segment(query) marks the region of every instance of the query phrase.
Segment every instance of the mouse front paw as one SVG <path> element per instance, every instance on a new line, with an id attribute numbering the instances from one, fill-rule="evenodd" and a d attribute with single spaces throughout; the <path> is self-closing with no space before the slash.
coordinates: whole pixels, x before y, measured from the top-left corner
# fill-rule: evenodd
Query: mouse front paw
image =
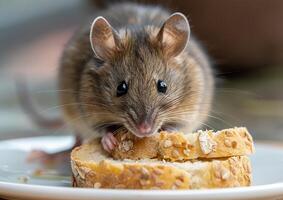
<path id="1" fill-rule="evenodd" d="M 109 153 L 114 149 L 117 144 L 117 140 L 114 136 L 113 133 L 109 132 L 104 135 L 103 136 L 101 140 L 102 145 L 104 150 L 108 152 Z"/>

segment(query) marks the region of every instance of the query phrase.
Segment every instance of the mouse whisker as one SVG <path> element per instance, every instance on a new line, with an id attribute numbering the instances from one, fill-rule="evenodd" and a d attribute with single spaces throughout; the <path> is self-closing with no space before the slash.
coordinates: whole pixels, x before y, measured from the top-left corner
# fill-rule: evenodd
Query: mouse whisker
<path id="1" fill-rule="evenodd" d="M 226 93 L 237 94 L 241 94 L 250 96 L 254 96 L 259 97 L 259 95 L 255 92 L 254 92 L 247 90 L 240 89 L 234 88 L 216 88 L 215 91 L 215 93 Z"/>
<path id="2" fill-rule="evenodd" d="M 231 121 L 238 122 L 236 121 L 240 122 L 242 120 L 240 119 L 235 117 L 229 114 L 222 112 L 213 110 L 212 108 L 210 112 L 218 115 L 219 116 L 225 116 L 226 118 L 230 118 Z"/>
<path id="3" fill-rule="evenodd" d="M 175 117 L 168 117 L 166 120 L 170 121 L 171 119 L 173 123 L 175 120 L 176 122 L 183 123 L 189 123 L 193 122 L 187 119 L 184 119 L 177 116 Z M 203 122 L 199 122 L 200 124 L 205 126 L 211 129 L 215 130 L 215 127 L 212 126 Z"/>
<path id="4" fill-rule="evenodd" d="M 58 128 L 54 131 L 51 132 L 53 133 L 50 133 L 51 135 L 60 133 L 62 131 L 65 129 L 68 129 L 66 128 L 70 125 L 66 123 L 66 125 L 65 123 L 62 127 Z M 92 115 L 81 115 L 81 116 L 71 119 L 67 120 L 73 124 L 78 121 L 82 119 L 83 118 L 85 118 Z"/>
<path id="5" fill-rule="evenodd" d="M 71 90 L 63 90 L 57 89 L 59 90 L 56 89 L 52 90 L 54 89 L 50 89 L 48 90 L 40 90 L 32 91 L 32 93 L 53 93 L 58 92 L 62 93 L 60 92 L 65 93 L 72 93 L 77 94 L 78 92 Z"/>
<path id="6" fill-rule="evenodd" d="M 76 106 L 76 105 L 80 106 L 84 105 L 82 106 L 94 106 L 96 105 L 89 104 L 75 103 L 71 103 L 67 104 L 64 104 L 50 107 L 39 111 L 39 114 L 43 114 L 51 110 L 65 107 L 72 106 Z"/>

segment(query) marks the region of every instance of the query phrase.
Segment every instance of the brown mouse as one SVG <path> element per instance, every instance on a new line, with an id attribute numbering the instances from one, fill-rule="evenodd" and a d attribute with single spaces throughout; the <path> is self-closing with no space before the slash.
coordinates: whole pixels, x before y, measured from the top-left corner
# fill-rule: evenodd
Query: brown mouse
<path id="1" fill-rule="evenodd" d="M 171 13 L 159 7 L 138 5 L 138 4 L 125 3 L 114 5 L 101 12 L 99 16 L 94 19 L 92 25 L 88 24 L 85 28 L 76 33 L 65 49 L 60 66 L 59 83 L 60 98 L 65 121 L 78 133 L 84 137 L 102 137 L 102 146 L 108 151 L 114 148 L 116 142 L 113 134 L 119 127 L 124 127 L 139 137 L 148 137 L 160 130 L 178 129 L 187 133 L 199 127 L 206 118 L 209 111 L 213 94 L 214 82 L 210 63 L 206 55 L 195 40 L 190 34 L 190 28 L 187 18 L 181 13 Z"/>

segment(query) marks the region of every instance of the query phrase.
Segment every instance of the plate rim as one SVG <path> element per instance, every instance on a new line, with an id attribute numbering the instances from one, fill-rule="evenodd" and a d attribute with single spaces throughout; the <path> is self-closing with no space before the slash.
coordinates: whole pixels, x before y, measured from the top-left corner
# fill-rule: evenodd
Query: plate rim
<path id="1" fill-rule="evenodd" d="M 137 196 L 148 197 L 159 197 L 164 199 L 164 197 L 170 198 L 171 197 L 182 199 L 190 197 L 191 198 L 198 199 L 224 199 L 231 198 L 231 194 L 232 195 L 236 194 L 235 199 L 251 198 L 264 197 L 272 197 L 283 196 L 283 182 L 276 183 L 264 185 L 260 185 L 247 187 L 225 188 L 218 189 L 182 190 L 153 190 L 111 189 L 80 188 L 66 187 L 47 186 L 39 185 L 31 185 L 20 183 L 12 183 L 0 181 L 0 194 L 3 195 L 22 197 L 30 197 L 40 195 L 48 195 L 48 198 L 66 197 L 66 195 L 72 199 L 76 199 L 80 197 L 82 199 L 86 199 L 94 196 L 98 199 L 118 199 L 125 198 L 125 191 L 128 198 L 132 198 Z"/>

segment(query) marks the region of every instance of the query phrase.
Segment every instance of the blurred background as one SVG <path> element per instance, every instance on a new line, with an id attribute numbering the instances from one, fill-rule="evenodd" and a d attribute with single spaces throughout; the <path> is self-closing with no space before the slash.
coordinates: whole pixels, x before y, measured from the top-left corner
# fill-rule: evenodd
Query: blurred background
<path id="1" fill-rule="evenodd" d="M 191 25 L 192 31 L 199 39 L 207 50 L 214 64 L 217 86 L 213 110 L 205 128 L 210 129 L 219 129 L 236 126 L 247 126 L 255 138 L 259 140 L 283 140 L 283 28 L 282 24 L 283 14 L 283 0 L 219 0 L 215 1 L 205 0 L 175 0 L 151 1 L 147 0 L 138 2 L 151 3 L 167 7 L 174 11 L 181 11 L 187 15 Z M 16 94 L 15 81 L 20 78 L 24 78 L 28 84 L 33 101 L 40 113 L 51 117 L 60 115 L 60 109 L 58 105 L 56 82 L 56 76 L 59 59 L 64 46 L 76 29 L 99 10 L 114 2 L 118 3 L 122 1 L 109 0 L 105 1 L 101 0 L 59 0 L 55 1 L 43 0 L 0 0 L 0 140 L 11 138 L 37 136 L 49 134 L 67 134 L 72 132 L 64 128 L 56 130 L 44 130 L 34 125 L 21 109 Z"/>

